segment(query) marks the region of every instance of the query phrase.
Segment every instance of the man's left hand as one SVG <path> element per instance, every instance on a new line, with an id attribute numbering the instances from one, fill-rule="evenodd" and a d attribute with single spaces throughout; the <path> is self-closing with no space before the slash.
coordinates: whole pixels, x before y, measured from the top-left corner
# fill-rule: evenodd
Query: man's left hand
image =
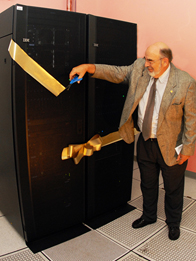
<path id="1" fill-rule="evenodd" d="M 182 155 L 181 152 L 178 156 L 176 161 L 177 161 L 179 165 L 181 165 L 187 160 L 189 160 L 187 159 L 191 156 Z"/>

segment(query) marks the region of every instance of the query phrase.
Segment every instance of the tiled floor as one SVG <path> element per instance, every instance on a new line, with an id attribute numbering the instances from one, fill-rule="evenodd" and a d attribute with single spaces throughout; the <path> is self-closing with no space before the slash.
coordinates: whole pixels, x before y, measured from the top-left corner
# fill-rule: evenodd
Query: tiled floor
<path id="1" fill-rule="evenodd" d="M 132 222 L 141 215 L 142 207 L 142 200 L 140 188 L 140 182 L 139 171 L 136 163 L 134 162 L 133 182 L 131 200 L 129 204 L 136 207 L 136 209 L 97 229 L 92 229 L 88 232 L 80 236 L 68 241 L 35 254 L 27 247 L 24 241 L 14 229 L 4 216 L 0 213 L 0 260 L 11 261 L 11 260 L 20 261 L 40 261 L 44 260 L 59 261 L 108 261 L 112 260 L 135 261 L 143 260 L 188 261 L 192 261 L 196 260 L 196 181 L 193 177 L 186 176 L 184 199 L 184 207 L 183 216 L 181 224 L 181 237 L 176 241 L 172 241 L 168 239 L 168 230 L 165 224 L 164 204 L 164 192 L 161 176 L 160 179 L 160 189 L 158 207 L 158 219 L 156 223 L 140 229 L 136 230 L 131 227 Z"/>

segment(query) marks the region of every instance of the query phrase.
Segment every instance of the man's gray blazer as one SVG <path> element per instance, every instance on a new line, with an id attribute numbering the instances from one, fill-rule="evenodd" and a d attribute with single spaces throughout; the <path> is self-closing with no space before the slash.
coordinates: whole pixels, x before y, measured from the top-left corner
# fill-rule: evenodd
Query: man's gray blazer
<path id="1" fill-rule="evenodd" d="M 176 161 L 177 155 L 175 149 L 178 145 L 183 144 L 183 147 L 181 153 L 184 155 L 190 156 L 194 154 L 195 149 L 196 131 L 196 82 L 189 74 L 177 68 L 172 63 L 168 81 L 162 100 L 159 113 L 157 132 L 157 139 L 161 152 L 166 164 L 170 166 L 177 164 Z M 121 137 L 128 143 L 132 143 L 134 140 L 134 123 L 132 116 L 149 83 L 150 77 L 146 68 L 145 67 L 145 60 L 141 58 L 135 61 L 131 66 L 124 66 L 96 65 L 96 71 L 92 77 L 101 79 L 116 83 L 125 83 L 129 85 L 129 89 L 127 95 L 122 114 L 119 131 Z"/>

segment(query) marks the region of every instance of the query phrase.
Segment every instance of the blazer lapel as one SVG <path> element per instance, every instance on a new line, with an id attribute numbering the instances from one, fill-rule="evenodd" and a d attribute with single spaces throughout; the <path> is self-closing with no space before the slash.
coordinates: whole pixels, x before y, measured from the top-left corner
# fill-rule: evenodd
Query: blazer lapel
<path id="1" fill-rule="evenodd" d="M 143 75 L 139 78 L 138 83 L 136 89 L 134 103 L 134 111 L 135 109 L 139 103 L 139 102 L 144 94 L 148 85 L 150 80 L 150 76 L 147 71 L 147 70 L 146 68 L 143 72 Z"/>
<path id="2" fill-rule="evenodd" d="M 158 122 L 157 130 L 157 132 L 160 127 L 166 113 L 166 112 L 172 101 L 174 96 L 175 96 L 177 90 L 176 85 L 176 80 L 175 67 L 172 63 L 171 65 L 171 69 L 170 73 L 164 94 L 163 93 L 162 101 L 160 107 Z"/>

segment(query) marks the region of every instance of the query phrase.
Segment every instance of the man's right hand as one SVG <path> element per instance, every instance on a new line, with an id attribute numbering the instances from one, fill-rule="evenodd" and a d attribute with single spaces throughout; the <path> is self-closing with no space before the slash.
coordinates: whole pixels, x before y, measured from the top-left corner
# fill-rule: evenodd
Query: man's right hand
<path id="1" fill-rule="evenodd" d="M 96 67 L 95 66 L 94 64 L 82 64 L 78 66 L 73 68 L 70 73 L 69 76 L 70 82 L 77 74 L 79 79 L 80 79 L 81 77 L 82 79 L 85 74 L 87 72 L 91 74 L 94 74 L 95 72 Z"/>

